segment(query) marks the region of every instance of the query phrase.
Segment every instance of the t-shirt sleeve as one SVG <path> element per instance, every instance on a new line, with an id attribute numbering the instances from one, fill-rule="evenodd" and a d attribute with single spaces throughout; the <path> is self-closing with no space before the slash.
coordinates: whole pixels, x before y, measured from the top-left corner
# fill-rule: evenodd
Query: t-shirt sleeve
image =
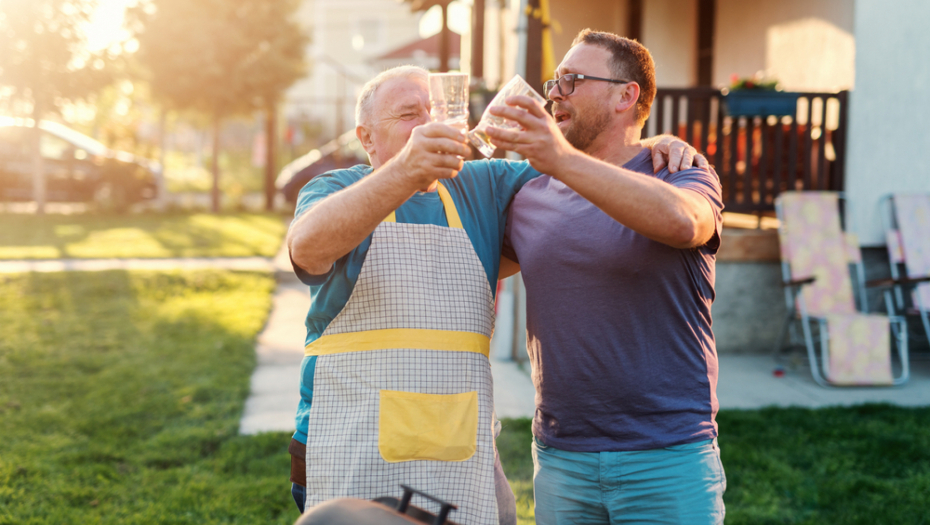
<path id="1" fill-rule="evenodd" d="M 722 190 L 718 175 L 713 169 L 692 168 L 667 175 L 665 181 L 676 187 L 693 191 L 703 196 L 710 204 L 714 215 L 715 225 L 714 234 L 704 247 L 715 253 L 720 247 L 720 233 L 722 229 L 722 212 L 724 208 L 722 197 Z"/>
<path id="2" fill-rule="evenodd" d="M 332 176 L 321 175 L 316 177 L 303 187 L 299 193 L 295 210 L 295 223 L 301 216 L 327 197 L 347 186 L 346 182 Z M 317 275 L 311 275 L 297 265 L 291 257 L 291 264 L 298 279 L 305 284 L 310 286 L 322 284 L 332 275 L 339 261 L 325 274 Z"/>
<path id="3" fill-rule="evenodd" d="M 514 197 L 527 182 L 541 175 L 541 173 L 537 171 L 526 161 L 515 161 L 500 159 L 491 159 L 488 161 L 492 176 L 496 176 L 497 186 L 496 194 L 498 201 L 498 209 L 504 213 L 506 218 L 506 226 L 502 246 L 502 255 L 518 263 L 517 256 L 510 239 L 510 227 L 512 220 L 512 202 Z"/>

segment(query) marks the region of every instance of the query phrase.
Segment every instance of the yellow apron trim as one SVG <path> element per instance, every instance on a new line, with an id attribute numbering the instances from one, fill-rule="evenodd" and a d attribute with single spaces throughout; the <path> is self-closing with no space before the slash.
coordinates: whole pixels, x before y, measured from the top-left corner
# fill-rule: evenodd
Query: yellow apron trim
<path id="1" fill-rule="evenodd" d="M 456 228 L 463 229 L 462 223 L 450 193 L 441 183 L 437 183 L 437 188 L 440 198 L 444 206 L 449 228 Z M 387 218 L 385 218 L 383 222 L 391 222 L 396 223 L 396 211 L 392 211 Z"/>
<path id="2" fill-rule="evenodd" d="M 329 355 L 342 353 L 400 348 L 480 353 L 489 358 L 490 338 L 482 334 L 471 332 L 418 329 L 383 329 L 322 336 L 305 347 L 305 356 Z"/>
<path id="3" fill-rule="evenodd" d="M 477 446 L 478 416 L 478 396 L 476 391 L 448 395 L 386 390 L 380 390 L 378 450 L 382 458 L 389 463 L 422 460 L 457 462 L 465 461 L 474 456 Z"/>

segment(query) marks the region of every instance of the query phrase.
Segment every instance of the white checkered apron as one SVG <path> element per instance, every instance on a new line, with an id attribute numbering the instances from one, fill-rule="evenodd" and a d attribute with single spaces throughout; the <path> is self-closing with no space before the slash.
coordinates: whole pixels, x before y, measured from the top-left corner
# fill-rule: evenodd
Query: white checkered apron
<path id="1" fill-rule="evenodd" d="M 307 446 L 307 485 L 306 508 L 339 497 L 370 499 L 383 496 L 401 497 L 403 483 L 459 506 L 449 518 L 464 525 L 498 524 L 498 515 L 494 479 L 493 388 L 489 361 L 485 355 L 475 352 L 393 347 L 329 353 L 316 357 Z M 494 324 L 493 299 L 486 273 L 464 228 L 385 222 L 376 227 L 362 270 L 348 303 L 320 337 L 377 330 L 408 329 L 469 332 L 490 338 Z M 463 461 L 416 460 L 397 462 L 385 462 L 379 450 L 379 394 L 381 390 L 436 394 L 478 393 L 477 443 L 474 455 Z M 438 507 L 416 496 L 413 503 L 437 511 Z M 443 199 L 448 217 L 451 200 L 446 192 Z"/>

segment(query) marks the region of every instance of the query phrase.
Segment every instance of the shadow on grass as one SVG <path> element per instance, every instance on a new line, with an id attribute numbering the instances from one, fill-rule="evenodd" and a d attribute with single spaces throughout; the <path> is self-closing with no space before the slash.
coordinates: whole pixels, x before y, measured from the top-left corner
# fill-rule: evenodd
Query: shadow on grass
<path id="1" fill-rule="evenodd" d="M 267 317 L 273 283 L 270 275 L 209 271 L 184 273 L 112 272 L 90 273 L 25 274 L 0 278 L 0 425 L 0 523 L 292 523 L 297 513 L 289 495 L 288 433 L 274 433 L 245 438 L 236 434 L 254 363 L 254 339 Z"/>

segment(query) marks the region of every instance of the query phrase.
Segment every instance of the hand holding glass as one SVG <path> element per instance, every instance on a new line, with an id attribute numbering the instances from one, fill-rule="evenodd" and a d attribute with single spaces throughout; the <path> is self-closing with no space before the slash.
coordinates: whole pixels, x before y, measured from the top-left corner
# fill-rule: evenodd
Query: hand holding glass
<path id="1" fill-rule="evenodd" d="M 485 130 L 490 126 L 505 129 L 520 129 L 520 125 L 516 122 L 492 115 L 488 111 L 493 107 L 507 106 L 505 100 L 512 96 L 527 96 L 543 105 L 547 104 L 546 100 L 518 75 L 501 88 L 485 110 L 477 126 L 467 135 L 470 142 L 486 157 L 491 157 L 496 149 L 491 143 L 490 139 Z"/>
<path id="2" fill-rule="evenodd" d="M 467 132 L 468 122 L 468 75 L 463 73 L 430 73 L 429 78 L 429 92 L 431 108 L 431 117 L 434 122 L 440 122 L 456 128 L 463 132 Z"/>

